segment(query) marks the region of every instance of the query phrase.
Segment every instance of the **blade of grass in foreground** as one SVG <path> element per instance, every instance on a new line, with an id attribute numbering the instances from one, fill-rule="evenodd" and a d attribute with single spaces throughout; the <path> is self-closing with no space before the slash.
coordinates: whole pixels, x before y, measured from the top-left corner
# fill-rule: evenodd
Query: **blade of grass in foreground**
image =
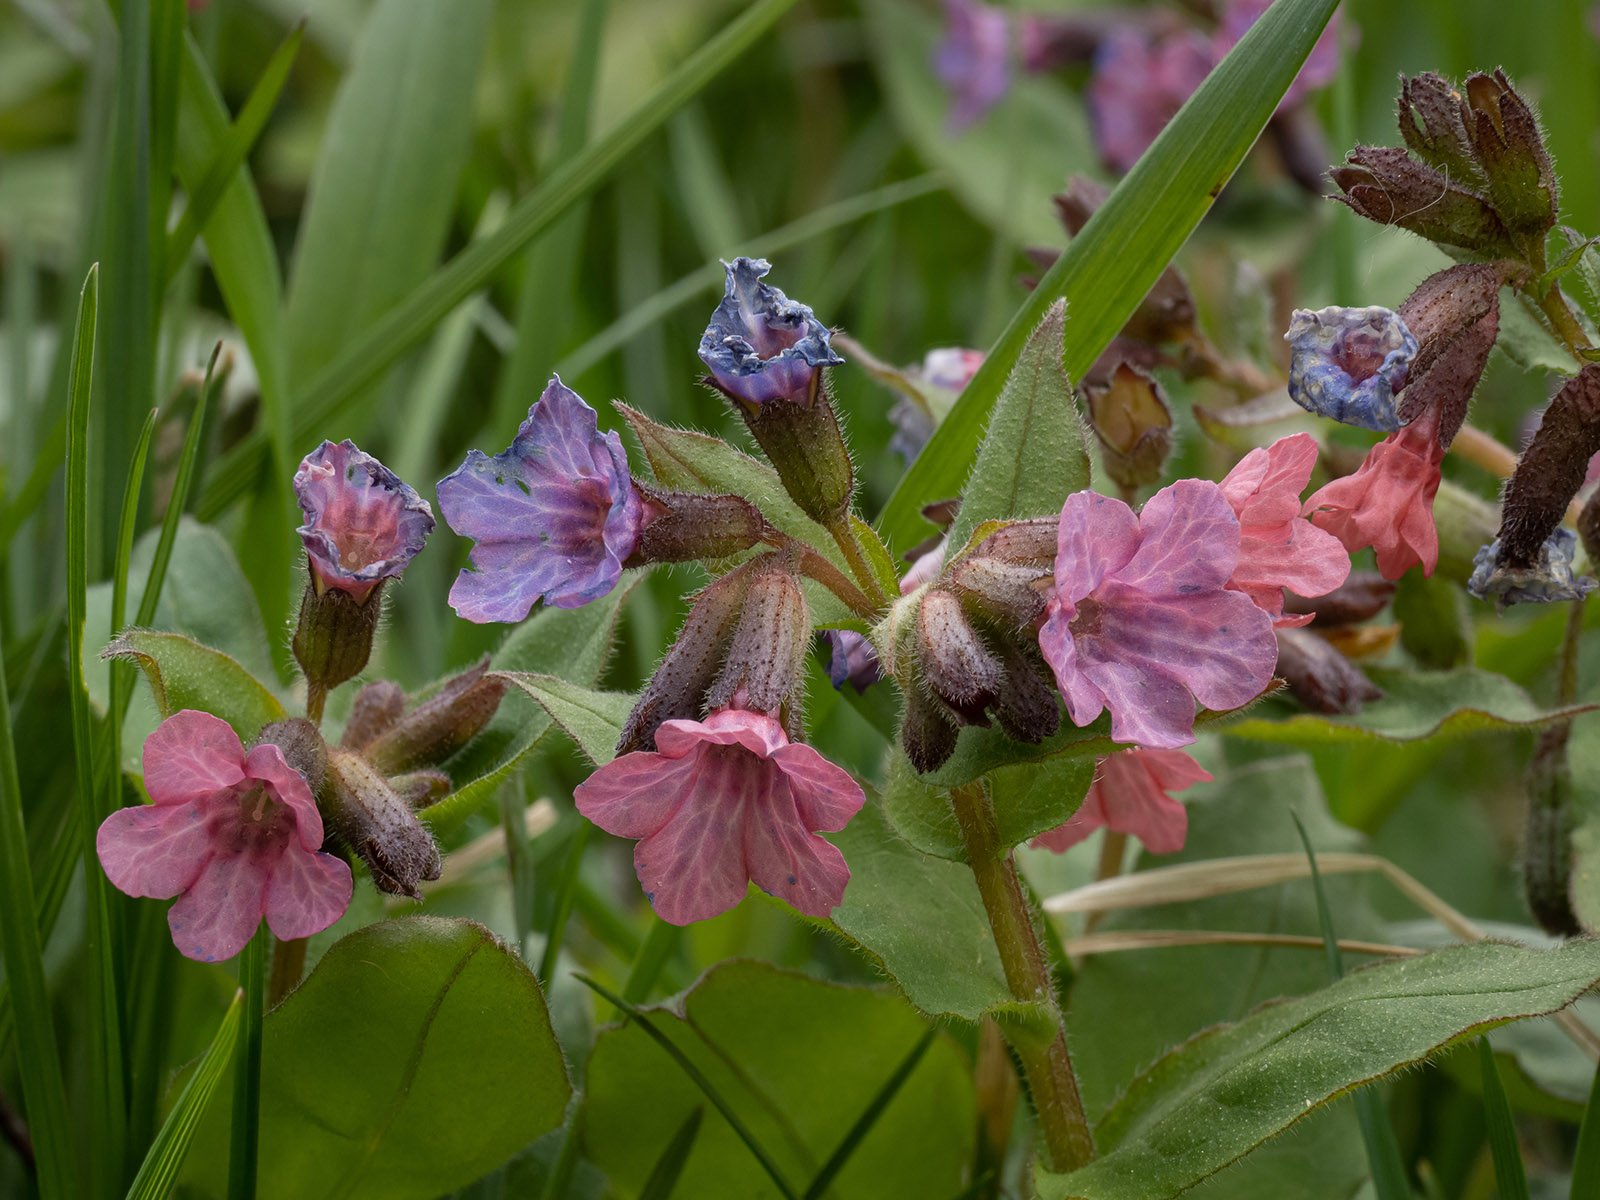
<path id="1" fill-rule="evenodd" d="M 1597 1068 L 1579 1131 L 1572 1170 L 1570 1196 L 1576 1200 L 1582 1196 L 1600 1195 L 1600 1069 Z"/>
<path id="2" fill-rule="evenodd" d="M 1496 1064 L 1493 1050 L 1487 1038 L 1479 1037 L 1477 1043 L 1483 1082 L 1487 1135 L 1493 1161 L 1500 1200 L 1529 1200 L 1529 1190 L 1510 1106 Z"/>
<path id="3" fill-rule="evenodd" d="M 406 298 L 349 343 L 333 361 L 307 383 L 295 410 L 294 433 L 306 437 L 327 425 L 346 404 L 430 332 L 455 306 L 489 282 L 528 242 L 600 186 L 633 150 L 762 36 L 793 6 L 796 0 L 757 0 L 689 56 L 654 92 L 612 130 L 577 157 L 565 163 L 513 207 L 502 226 L 491 235 L 468 245 Z M 265 452 L 265 439 L 257 432 L 219 461 L 197 511 L 203 520 L 214 517 L 251 488 Z"/>
<path id="4" fill-rule="evenodd" d="M 911 546 L 930 530 L 919 514 L 923 504 L 959 493 L 1002 387 L 1030 334 L 1056 299 L 1069 301 L 1064 367 L 1074 383 L 1082 379 L 1201 220 L 1259 136 L 1335 8 L 1339 0 L 1277 0 L 1206 79 L 1018 309 L 963 394 L 900 483 L 881 516 L 880 531 L 891 545 Z"/>

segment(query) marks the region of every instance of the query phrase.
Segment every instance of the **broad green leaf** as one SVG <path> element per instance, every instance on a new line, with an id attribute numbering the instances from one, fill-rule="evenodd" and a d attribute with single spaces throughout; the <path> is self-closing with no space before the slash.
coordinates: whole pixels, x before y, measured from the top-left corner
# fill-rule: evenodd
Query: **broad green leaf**
<path id="1" fill-rule="evenodd" d="M 267 1015 L 263 1051 L 260 1195 L 316 1199 L 427 1200 L 466 1185 L 560 1123 L 572 1089 L 537 981 L 521 960 L 481 926 L 469 921 L 415 917 L 370 925 L 336 942 L 298 989 Z M 214 1104 L 183 1173 L 183 1181 L 204 1194 L 217 1194 L 226 1166 L 220 1153 L 228 1114 Z"/>
<path id="2" fill-rule="evenodd" d="M 246 743 L 253 739 L 263 725 L 286 717 L 282 703 L 257 679 L 231 657 L 182 634 L 148 630 L 130 630 L 106 647 L 105 656 L 131 660 L 143 670 L 162 720 L 183 709 L 197 709 L 209 712 L 228 722 Z"/>
<path id="3" fill-rule="evenodd" d="M 1083 429 L 1070 381 L 1061 368 L 1066 322 L 1065 302 L 1057 301 L 1031 333 L 1001 391 L 970 476 L 962 492 L 962 503 L 949 534 L 949 546 L 964 547 L 977 526 L 985 520 L 1053 515 L 1059 511 L 1067 495 L 1090 487 L 1091 481 Z"/>
<path id="4" fill-rule="evenodd" d="M 923 504 L 958 492 L 1005 380 L 1018 360 L 1029 335 L 1056 301 L 1065 297 L 1071 316 L 1063 365 L 1068 377 L 1080 380 L 1110 342 L 1209 209 L 1261 133 L 1337 5 L 1337 0 L 1278 0 L 1210 74 L 1022 304 L 949 415 L 942 422 L 889 501 L 879 527 L 890 545 L 913 545 L 926 529 L 918 515 Z M 1052 166 L 1064 177 L 1071 164 L 1060 161 Z"/>
<path id="5" fill-rule="evenodd" d="M 948 127 L 950 95 L 931 68 L 942 25 L 926 9 L 903 0 L 874 0 L 865 6 L 873 47 L 873 59 L 897 124 L 925 160 L 947 172 L 954 195 L 981 220 L 1019 245 L 1060 245 L 1066 236 L 1050 202 L 1072 172 L 1096 174 L 1100 168 L 1081 101 L 1059 81 L 1017 70 L 1004 99 L 969 129 L 953 135 Z"/>
<path id="6" fill-rule="evenodd" d="M 1016 764 L 1040 763 L 1067 758 L 1093 759 L 1114 751 L 1118 747 L 1109 738 L 1109 717 L 1102 716 L 1089 726 L 1078 728 L 1065 721 L 1057 733 L 1036 744 L 1019 743 L 996 728 L 965 727 L 960 733 L 955 753 L 942 767 L 926 776 L 928 782 L 948 787 L 970 782 L 998 768 Z"/>
<path id="7" fill-rule="evenodd" d="M 1471 664 L 1472 633 L 1466 595 L 1456 583 L 1439 575 L 1428 577 L 1417 571 L 1408 571 L 1399 579 L 1392 602 L 1393 617 L 1401 623 L 1400 644 L 1418 665 L 1428 669 L 1443 671 Z"/>
<path id="8" fill-rule="evenodd" d="M 454 207 L 458 181 L 470 145 L 475 85 L 488 33 L 490 0 L 456 0 L 448 5 L 416 4 L 408 0 L 381 0 L 372 9 L 333 104 L 301 220 L 288 293 L 285 332 L 295 378 L 303 383 L 426 277 L 441 252 Z"/>
<path id="9" fill-rule="evenodd" d="M 1375 738 L 1398 742 L 1542 725 L 1594 709 L 1594 704 L 1546 710 L 1506 677 L 1471 668 L 1438 673 L 1398 668 L 1369 668 L 1366 673 L 1385 695 L 1353 715 L 1292 714 L 1286 703 L 1268 701 L 1256 714 L 1220 727 L 1226 734 L 1247 739 L 1305 746 L 1359 742 Z"/>
<path id="10" fill-rule="evenodd" d="M 986 777 L 996 815 L 998 840 L 1003 847 L 1011 848 L 1061 824 L 1077 811 L 1093 779 L 1096 761 L 1094 756 L 1064 757 L 997 768 Z M 965 850 L 946 789 L 917 774 L 903 754 L 896 752 L 890 764 L 882 795 L 883 811 L 895 830 L 917 850 L 944 859 L 965 862 Z"/>
<path id="11" fill-rule="evenodd" d="M 844 987 L 754 962 L 730 962 L 717 966 L 671 1008 L 645 1010 L 657 1027 L 682 1049 L 737 1112 L 797 1189 L 815 1175 L 924 1034 L 926 1025 L 908 1005 L 887 990 Z M 972 1147 L 975 1113 L 970 1068 L 952 1041 L 938 1036 L 838 1173 L 828 1194 L 835 1197 L 946 1196 L 960 1191 Z M 636 1195 L 683 1121 L 706 1100 L 697 1087 L 642 1030 L 632 1023 L 601 1032 L 589 1061 L 583 1124 L 588 1155 L 623 1195 Z M 725 1119 L 708 1108 L 675 1193 L 680 1196 L 770 1196 L 774 1185 Z"/>
<path id="12" fill-rule="evenodd" d="M 1194 1186 L 1338 1096 L 1422 1061 L 1442 1048 L 1506 1022 L 1558 1011 L 1600 981 L 1600 942 L 1571 942 L 1550 951 L 1486 942 L 1441 950 L 1418 958 L 1384 961 L 1308 996 L 1266 1006 L 1240 1022 L 1205 1032 L 1156 1062 L 1133 1081 L 1096 1127 L 1101 1158 L 1071 1175 L 1041 1175 L 1040 1192 L 1049 1200 L 1071 1197 L 1098 1200 L 1159 1200 Z"/>
<path id="13" fill-rule="evenodd" d="M 604 692 L 573 683 L 554 675 L 541 675 L 522 672 L 502 672 L 500 676 L 534 699 L 595 766 L 602 766 L 612 760 L 625 720 L 638 698 L 631 693 Z"/>

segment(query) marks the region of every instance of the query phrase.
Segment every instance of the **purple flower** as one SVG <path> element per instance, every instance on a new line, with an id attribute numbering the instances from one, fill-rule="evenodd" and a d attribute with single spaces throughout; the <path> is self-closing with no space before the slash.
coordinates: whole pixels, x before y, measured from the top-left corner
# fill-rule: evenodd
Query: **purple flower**
<path id="1" fill-rule="evenodd" d="M 1125 503 L 1084 490 L 1068 497 L 1061 512 L 1054 577 L 1039 640 L 1074 722 L 1083 727 L 1109 708 L 1113 741 L 1172 750 L 1194 742 L 1195 700 L 1215 711 L 1237 707 L 1256 697 L 1270 681 L 1278 655 L 1271 617 L 1241 592 L 1226 589 L 1239 561 L 1241 527 L 1220 487 L 1208 481 L 1187 478 L 1159 491 L 1137 516 Z"/>
<path id="2" fill-rule="evenodd" d="M 767 260 L 739 257 L 727 264 L 725 297 L 714 312 L 700 343 L 699 356 L 720 388 L 734 399 L 756 406 L 779 398 L 808 401 L 815 393 L 818 368 L 840 364 L 844 361 L 830 348 L 830 331 L 819 322 L 810 307 L 790 300 L 782 292 L 760 281 L 771 269 Z"/>
<path id="3" fill-rule="evenodd" d="M 1095 142 L 1108 165 L 1121 173 L 1130 169 L 1214 66 L 1218 56 L 1211 43 L 1197 31 L 1181 30 L 1156 39 L 1131 28 L 1116 30 L 1103 41 L 1096 55 L 1087 94 Z"/>
<path id="4" fill-rule="evenodd" d="M 1300 103 L 1312 91 L 1326 86 L 1332 82 L 1338 71 L 1340 56 L 1339 40 L 1340 14 L 1336 11 L 1312 49 L 1279 106 L 1279 112 Z M 1215 36 L 1218 60 L 1227 53 L 1270 6 L 1272 0 L 1228 0 L 1222 13 L 1220 24 Z"/>
<path id="5" fill-rule="evenodd" d="M 973 0 L 945 0 L 946 36 L 935 51 L 934 70 L 953 98 L 947 127 L 956 134 L 976 122 L 1006 95 L 1012 81 L 1010 21 L 1005 10 Z"/>
<path id="6" fill-rule="evenodd" d="M 869 640 L 859 633 L 848 630 L 826 630 L 820 635 L 831 650 L 829 670 L 830 681 L 836 690 L 842 690 L 846 683 L 853 685 L 859 695 L 881 678 L 877 656 Z"/>
<path id="7" fill-rule="evenodd" d="M 306 523 L 299 528 L 318 592 L 341 590 L 362 602 L 382 580 L 399 576 L 424 543 L 435 524 L 430 505 L 380 462 L 347 440 L 336 444 L 325 441 L 302 461 L 292 483 Z"/>
<path id="8" fill-rule="evenodd" d="M 600 433 L 594 410 L 553 376 L 506 451 L 492 458 L 472 449 L 461 467 L 438 485 L 439 504 L 451 529 L 477 543 L 470 555 L 471 569 L 460 572 L 448 600 L 461 617 L 479 623 L 521 621 L 538 601 L 560 608 L 578 607 L 610 592 L 638 542 L 644 507 L 632 483 L 625 452 L 616 432 Z"/>
<path id="9" fill-rule="evenodd" d="M 1401 428 L 1393 396 L 1405 384 L 1411 361 L 1418 352 L 1418 341 L 1397 313 L 1379 306 L 1360 308 L 1331 307 L 1318 310 L 1295 310 L 1285 339 L 1293 350 L 1288 385 L 1290 397 L 1305 410 L 1350 425 L 1390 434 Z"/>

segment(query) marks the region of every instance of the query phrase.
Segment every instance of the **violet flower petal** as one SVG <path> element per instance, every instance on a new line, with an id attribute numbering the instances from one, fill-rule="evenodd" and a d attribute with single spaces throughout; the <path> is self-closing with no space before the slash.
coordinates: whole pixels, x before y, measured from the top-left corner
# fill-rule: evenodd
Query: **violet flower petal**
<path id="1" fill-rule="evenodd" d="M 738 257 L 726 264 L 725 296 L 716 309 L 700 343 L 699 356 L 718 385 L 735 398 L 755 406 L 779 398 L 804 399 L 810 395 L 817 369 L 844 362 L 831 348 L 829 331 L 806 305 L 788 299 L 783 292 L 761 281 L 771 268 L 767 260 Z"/>

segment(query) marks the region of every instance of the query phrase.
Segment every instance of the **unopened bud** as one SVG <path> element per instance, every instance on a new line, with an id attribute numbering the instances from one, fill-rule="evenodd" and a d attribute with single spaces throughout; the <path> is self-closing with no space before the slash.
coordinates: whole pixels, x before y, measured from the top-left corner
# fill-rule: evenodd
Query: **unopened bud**
<path id="1" fill-rule="evenodd" d="M 1403 78 L 1398 104 L 1400 132 L 1406 144 L 1419 159 L 1458 180 L 1482 183 L 1482 172 L 1474 157 L 1466 123 L 1470 116 L 1466 101 L 1448 80 L 1433 72 L 1425 72 L 1415 77 Z"/>
<path id="2" fill-rule="evenodd" d="M 356 694 L 341 739 L 341 745 L 348 749 L 361 750 L 395 724 L 404 713 L 406 702 L 405 692 L 398 684 L 388 680 L 381 680 L 364 685 Z"/>
<path id="3" fill-rule="evenodd" d="M 1516 603 L 1544 603 L 1581 600 L 1597 587 L 1595 579 L 1575 574 L 1572 564 L 1579 537 L 1571 529 L 1557 528 L 1546 540 L 1533 564 L 1524 568 L 1503 564 L 1503 546 L 1499 538 L 1481 548 L 1474 560 L 1474 570 L 1468 582 L 1468 590 L 1478 599 L 1495 598 L 1501 606 Z"/>
<path id="4" fill-rule="evenodd" d="M 329 749 L 327 773 L 322 794 L 331 832 L 366 863 L 377 886 L 384 892 L 420 899 L 419 882 L 440 878 L 442 864 L 438 849 L 426 828 L 417 819 L 411 807 L 375 767 L 360 755 L 342 748 Z"/>
<path id="5" fill-rule="evenodd" d="M 1019 630 L 1029 626 L 1044 612 L 1044 588 L 1050 578 L 1049 570 L 1030 565 L 1011 564 L 991 555 L 969 555 L 958 562 L 948 573 L 947 584 L 987 618 L 1001 626 Z"/>
<path id="6" fill-rule="evenodd" d="M 302 775 L 311 791 L 315 793 L 321 786 L 326 768 L 327 748 L 319 730 L 314 723 L 304 718 L 291 718 L 263 725 L 256 743 L 276 745 L 280 750 L 287 764 Z"/>
<path id="7" fill-rule="evenodd" d="M 1172 447 L 1172 412 L 1153 377 L 1124 363 L 1116 366 L 1106 387 L 1085 388 L 1091 423 L 1104 451 L 1103 460 L 1108 475 L 1128 493 L 1159 481 Z"/>
<path id="8" fill-rule="evenodd" d="M 997 723 L 1009 737 L 1028 744 L 1036 744 L 1055 733 L 1060 727 L 1061 715 L 1060 699 L 1049 670 L 1038 652 L 1036 643 L 996 638 L 996 651 L 1003 663 L 1004 676 L 992 707 Z"/>
<path id="9" fill-rule="evenodd" d="M 1567 752 L 1571 724 L 1563 722 L 1540 732 L 1527 777 L 1528 805 L 1523 868 L 1525 895 L 1532 915 L 1546 932 L 1561 937 L 1577 936 L 1584 932 L 1574 910 L 1571 894 L 1572 840 L 1575 820 L 1573 787 Z"/>
<path id="10" fill-rule="evenodd" d="M 414 811 L 419 811 L 445 798 L 452 791 L 453 783 L 449 776 L 438 770 L 422 770 L 390 777 L 389 784 L 404 803 Z"/>
<path id="11" fill-rule="evenodd" d="M 1597 490 L 1584 505 L 1577 522 L 1577 529 L 1587 556 L 1591 564 L 1600 565 L 1600 490 Z"/>
<path id="12" fill-rule="evenodd" d="M 722 669 L 706 696 L 707 707 L 716 709 L 733 705 L 736 694 L 740 699 L 739 708 L 769 713 L 777 712 L 791 695 L 800 676 L 811 637 L 811 625 L 806 599 L 797 579 L 790 572 L 775 565 L 757 575 L 751 583 Z"/>
<path id="13" fill-rule="evenodd" d="M 346 591 L 332 588 L 322 590 L 313 579 L 306 587 L 292 644 L 294 656 L 309 684 L 328 690 L 356 676 L 367 666 L 381 610 L 382 580 L 361 599 Z"/>
<path id="14" fill-rule="evenodd" d="M 489 661 L 487 655 L 471 668 L 447 681 L 436 694 L 399 719 L 365 746 L 365 756 L 385 775 L 394 775 L 442 763 L 469 742 L 493 717 L 507 688 L 506 680 L 488 673 Z"/>
<path id="15" fill-rule="evenodd" d="M 969 620 L 957 595 L 941 589 L 930 589 L 922 598 L 917 620 L 917 648 L 923 676 L 935 695 L 970 724 L 987 725 L 985 709 L 994 701 L 1004 678 L 1004 667 Z"/>
<path id="16" fill-rule="evenodd" d="M 1287 591 L 1285 598 L 1285 613 L 1293 615 L 1313 615 L 1313 625 L 1342 625 L 1359 623 L 1374 617 L 1389 603 L 1397 585 L 1374 571 L 1354 571 L 1344 584 L 1332 592 L 1310 599 Z"/>
<path id="17" fill-rule="evenodd" d="M 1600 364 L 1591 364 L 1566 383 L 1546 409 L 1539 428 L 1524 451 L 1504 493 L 1497 562 L 1501 567 L 1532 568 L 1539 562 L 1548 538 L 1557 529 L 1568 505 L 1584 481 L 1590 460 L 1600 449 Z"/>
<path id="18" fill-rule="evenodd" d="M 1476 160 L 1486 178 L 1488 196 L 1509 230 L 1520 239 L 1530 261 L 1543 262 L 1543 238 L 1556 222 L 1558 210 L 1557 187 L 1553 167 L 1531 109 L 1510 84 L 1503 72 L 1497 70 L 1493 75 L 1479 73 L 1468 77 L 1465 87 L 1467 105 L 1466 130 Z"/>
<path id="19" fill-rule="evenodd" d="M 638 566 L 650 563 L 726 559 L 760 544 L 768 528 L 759 511 L 750 502 L 733 495 L 698 495 L 663 491 L 635 482 L 635 487 L 644 501 L 639 541 L 625 566 Z"/>
<path id="20" fill-rule="evenodd" d="M 1383 693 L 1356 667 L 1317 634 L 1294 628 L 1276 629 L 1279 651 L 1276 673 L 1284 679 L 1290 691 L 1304 706 L 1313 711 L 1332 714 L 1349 714 L 1358 712 L 1365 703 L 1381 698 Z"/>
<path id="21" fill-rule="evenodd" d="M 937 699 L 914 686 L 904 689 L 904 707 L 900 730 L 900 741 L 910 761 L 919 773 L 936 771 L 953 755 L 961 727 L 948 709 Z"/>
<path id="22" fill-rule="evenodd" d="M 1358 214 L 1381 225 L 1395 225 L 1440 244 L 1461 248 L 1486 257 L 1497 258 L 1517 253 L 1508 232 L 1492 206 L 1439 171 L 1416 161 L 1402 148 L 1358 145 L 1351 151 L 1345 164 L 1332 169 L 1328 175 L 1344 194 L 1338 198 Z"/>

